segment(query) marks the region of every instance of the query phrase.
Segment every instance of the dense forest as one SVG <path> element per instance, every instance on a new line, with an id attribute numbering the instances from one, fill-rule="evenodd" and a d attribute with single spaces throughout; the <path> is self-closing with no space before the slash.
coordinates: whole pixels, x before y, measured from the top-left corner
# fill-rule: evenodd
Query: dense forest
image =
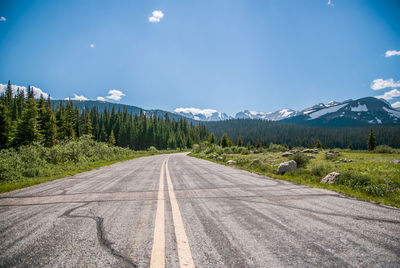
<path id="1" fill-rule="evenodd" d="M 281 144 L 286 144 L 291 147 L 299 146 L 308 147 L 313 147 L 319 140 L 325 148 L 347 148 L 350 144 L 353 149 L 367 149 L 367 139 L 369 135 L 370 127 L 317 127 L 303 126 L 287 123 L 249 119 L 234 119 L 225 121 L 213 122 L 206 122 L 205 125 L 210 133 L 215 133 L 216 137 L 220 139 L 224 133 L 227 133 L 230 139 L 235 143 L 240 137 L 245 145 L 249 142 L 253 145 L 259 143 L 264 146 L 268 146 L 270 143 Z M 378 145 L 383 144 L 400 149 L 400 126 L 374 126 L 372 128 L 376 136 Z"/>
<path id="2" fill-rule="evenodd" d="M 90 109 L 86 107 L 80 109 L 71 102 L 61 103 L 54 108 L 49 97 L 46 101 L 42 96 L 36 100 L 32 89 L 28 87 L 27 93 L 20 91 L 13 94 L 9 81 L 6 91 L 0 97 L 0 148 L 17 147 L 35 142 L 39 142 L 50 147 L 62 140 L 77 138 L 84 135 L 91 135 L 95 141 L 107 142 L 123 147 L 127 147 L 137 150 L 144 150 L 152 146 L 161 149 L 191 148 L 193 144 L 204 140 L 209 135 L 203 124 L 194 125 L 185 119 L 177 121 L 166 114 L 164 118 L 156 114 L 147 115 L 143 112 L 139 114 L 131 114 L 125 109 L 116 111 L 115 106 L 110 110 L 105 108 L 101 113 L 95 106 Z"/>

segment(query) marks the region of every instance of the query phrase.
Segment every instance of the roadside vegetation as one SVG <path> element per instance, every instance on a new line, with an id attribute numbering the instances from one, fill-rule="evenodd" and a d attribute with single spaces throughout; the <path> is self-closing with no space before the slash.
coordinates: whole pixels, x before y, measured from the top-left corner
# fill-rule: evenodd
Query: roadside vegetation
<path id="1" fill-rule="evenodd" d="M 135 151 L 128 148 L 123 148 L 111 145 L 110 143 L 98 142 L 87 135 L 77 139 L 65 140 L 51 147 L 47 147 L 40 143 L 35 143 L 23 146 L 16 149 L 13 148 L 0 150 L 0 193 L 5 192 L 64 177 L 69 176 L 103 166 L 130 159 L 163 153 L 176 152 L 167 150 L 159 151 L 155 147 L 151 147 L 147 150 L 143 151 Z"/>
<path id="2" fill-rule="evenodd" d="M 246 147 L 234 145 L 224 134 L 216 145 L 215 137 L 212 133 L 208 141 L 194 146 L 190 155 L 196 157 L 254 172 L 275 178 L 316 187 L 329 189 L 355 197 L 362 200 L 367 200 L 394 206 L 400 207 L 400 150 L 384 145 L 376 146 L 376 138 L 372 131 L 366 139 L 369 151 L 355 151 L 350 148 L 346 149 L 325 149 L 319 140 L 312 150 L 302 147 L 290 148 L 286 145 L 270 144 L 264 147 L 259 144 L 253 147 L 249 142 Z M 298 166 L 296 170 L 279 175 L 277 173 L 279 165 L 290 160 L 294 160 Z M 321 182 L 323 178 L 332 172 L 337 172 L 341 175 L 331 184 Z M 242 140 L 238 140 L 237 144 L 242 144 Z"/>

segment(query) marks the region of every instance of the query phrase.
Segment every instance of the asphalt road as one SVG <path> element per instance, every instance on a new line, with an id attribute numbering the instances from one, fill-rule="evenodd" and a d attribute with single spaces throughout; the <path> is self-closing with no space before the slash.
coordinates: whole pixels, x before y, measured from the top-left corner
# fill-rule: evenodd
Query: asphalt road
<path id="1" fill-rule="evenodd" d="M 400 210 L 355 200 L 331 191 L 316 189 L 272 179 L 179 154 L 139 158 L 9 193 L 0 195 L 0 266 L 35 267 L 158 267 L 162 266 L 171 267 L 290 267 L 372 266 L 400 267 Z"/>

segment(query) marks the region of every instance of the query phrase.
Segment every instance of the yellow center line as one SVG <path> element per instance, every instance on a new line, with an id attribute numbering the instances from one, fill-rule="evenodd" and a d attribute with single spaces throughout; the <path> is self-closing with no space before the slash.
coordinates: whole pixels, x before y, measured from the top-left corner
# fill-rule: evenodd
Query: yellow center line
<path id="1" fill-rule="evenodd" d="M 166 176 L 168 185 L 168 189 L 169 197 L 171 203 L 172 213 L 175 231 L 176 240 L 177 244 L 178 255 L 180 267 L 195 267 L 192 256 L 188 239 L 185 230 L 183 222 L 177 201 L 175 195 L 172 182 L 170 176 L 168 168 L 168 157 L 166 163 Z"/>
<path id="2" fill-rule="evenodd" d="M 165 203 L 164 192 L 164 167 L 167 160 L 164 161 L 161 167 L 159 187 L 158 194 L 157 209 L 155 223 L 154 236 L 152 252 L 151 259 L 150 267 L 158 268 L 159 267 L 165 267 L 165 210 L 165 206 L 164 201 Z"/>

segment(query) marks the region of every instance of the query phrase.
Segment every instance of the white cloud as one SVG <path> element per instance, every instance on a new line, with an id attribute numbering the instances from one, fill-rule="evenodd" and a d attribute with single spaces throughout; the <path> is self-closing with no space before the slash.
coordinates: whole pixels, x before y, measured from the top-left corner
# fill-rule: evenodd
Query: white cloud
<path id="1" fill-rule="evenodd" d="M 390 87 L 400 87 L 400 81 L 395 82 L 392 78 L 386 80 L 382 79 L 377 79 L 373 80 L 372 84 L 371 85 L 371 89 L 376 90 L 378 90 Z"/>
<path id="2" fill-rule="evenodd" d="M 1 16 L 0 19 L 0 21 L 6 21 L 6 18 L 3 16 Z"/>
<path id="3" fill-rule="evenodd" d="M 80 96 L 76 94 L 75 93 L 73 98 L 65 98 L 65 100 L 72 100 L 85 101 L 89 99 L 84 96 L 85 95 L 80 95 Z"/>
<path id="4" fill-rule="evenodd" d="M 34 96 L 36 98 L 40 98 L 40 97 L 42 94 L 44 98 L 47 99 L 49 95 L 41 90 L 42 89 L 32 86 L 31 85 L 31 90 L 33 90 Z M 23 86 L 13 85 L 11 85 L 11 90 L 14 95 L 17 94 L 18 90 L 21 91 L 23 91 L 26 96 L 27 92 L 27 87 Z M 4 93 L 7 88 L 7 84 L 1 84 L 0 82 L 0 93 Z"/>
<path id="5" fill-rule="evenodd" d="M 400 91 L 396 89 L 393 89 L 393 90 L 386 92 L 382 95 L 374 96 L 377 98 L 388 100 L 390 100 L 396 97 L 400 97 Z"/>
<path id="6" fill-rule="evenodd" d="M 97 99 L 99 101 L 105 101 L 105 98 L 104 97 L 98 96 Z"/>
<path id="7" fill-rule="evenodd" d="M 160 22 L 160 21 L 164 16 L 163 12 L 159 10 L 154 10 L 151 17 L 149 17 L 149 22 L 156 23 Z"/>
<path id="8" fill-rule="evenodd" d="M 399 101 L 397 102 L 396 102 L 390 105 L 394 108 L 400 108 L 400 101 Z"/>
<path id="9" fill-rule="evenodd" d="M 397 56 L 400 56 L 400 51 L 392 50 L 388 50 L 387 52 L 386 50 L 385 57 Z"/>
<path id="10" fill-rule="evenodd" d="M 95 46 L 95 44 L 91 43 L 90 46 L 90 48 L 94 48 Z"/>
<path id="11" fill-rule="evenodd" d="M 334 5 L 332 2 L 332 0 L 328 0 L 327 5 L 333 7 Z"/>
<path id="12" fill-rule="evenodd" d="M 108 92 L 109 95 L 105 97 L 108 99 L 112 99 L 111 100 L 117 101 L 121 100 L 122 97 L 126 95 L 122 92 L 122 91 L 114 89 L 113 89 Z"/>

